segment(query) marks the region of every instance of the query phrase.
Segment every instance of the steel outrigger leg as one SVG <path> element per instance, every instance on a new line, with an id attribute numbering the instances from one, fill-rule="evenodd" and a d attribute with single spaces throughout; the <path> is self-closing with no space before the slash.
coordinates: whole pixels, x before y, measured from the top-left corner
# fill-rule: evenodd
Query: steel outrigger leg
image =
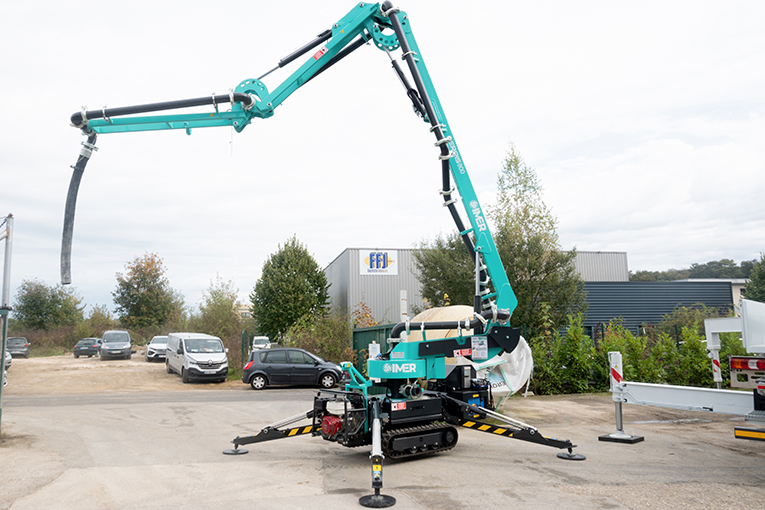
<path id="1" fill-rule="evenodd" d="M 386 508 L 395 505 L 396 501 L 395 497 L 379 494 L 382 487 L 382 467 L 384 456 L 382 452 L 382 443 L 380 417 L 380 400 L 374 399 L 372 409 L 372 451 L 370 457 L 372 468 L 372 486 L 375 492 L 373 495 L 362 496 L 359 500 L 359 504 L 365 507 L 372 508 Z"/>
<path id="2" fill-rule="evenodd" d="M 237 436 L 231 443 L 234 444 L 234 448 L 222 451 L 227 455 L 242 455 L 248 453 L 247 449 L 240 449 L 239 445 L 249 444 L 297 436 L 307 434 L 321 429 L 321 424 L 315 424 L 287 429 L 278 429 L 280 427 L 294 423 L 306 419 L 313 419 L 314 411 L 312 410 L 305 413 L 302 413 L 265 427 L 256 435 L 241 437 Z"/>
<path id="3" fill-rule="evenodd" d="M 493 434 L 536 443 L 561 449 L 565 449 L 569 451 L 557 453 L 557 457 L 566 460 L 586 460 L 585 455 L 573 453 L 574 444 L 568 439 L 562 440 L 544 436 L 534 427 L 483 407 L 475 405 L 441 394 L 448 399 L 461 405 L 463 410 L 471 412 L 480 417 L 490 417 L 507 425 L 498 426 L 483 422 L 455 417 L 447 418 L 448 422 L 464 427 Z"/>

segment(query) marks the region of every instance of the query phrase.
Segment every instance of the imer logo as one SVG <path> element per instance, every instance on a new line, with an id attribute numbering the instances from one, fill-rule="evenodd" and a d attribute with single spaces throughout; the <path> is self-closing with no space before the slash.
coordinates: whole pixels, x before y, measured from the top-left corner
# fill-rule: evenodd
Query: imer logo
<path id="1" fill-rule="evenodd" d="M 485 219 L 483 218 L 481 210 L 477 201 L 474 200 L 470 202 L 470 207 L 473 214 L 479 231 L 484 231 L 487 229 Z"/>
<path id="2" fill-rule="evenodd" d="M 416 371 L 416 363 L 406 363 L 400 364 L 388 363 L 383 364 L 383 370 L 385 373 L 389 373 L 393 374 L 398 373 L 403 373 L 410 374 Z"/>
<path id="3" fill-rule="evenodd" d="M 366 250 L 362 250 L 359 257 L 360 263 L 360 274 L 365 275 L 373 274 L 390 275 L 397 275 L 397 266 L 396 261 L 398 257 L 397 251 Z"/>

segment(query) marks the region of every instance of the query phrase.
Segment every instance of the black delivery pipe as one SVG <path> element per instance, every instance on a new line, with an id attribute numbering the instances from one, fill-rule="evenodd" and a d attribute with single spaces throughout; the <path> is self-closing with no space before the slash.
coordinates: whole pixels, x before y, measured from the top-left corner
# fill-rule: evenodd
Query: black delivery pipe
<path id="1" fill-rule="evenodd" d="M 462 328 L 475 330 L 480 327 L 482 332 L 484 323 L 478 318 L 473 318 L 467 327 L 464 321 L 447 321 L 425 322 L 417 322 L 409 323 L 410 330 L 417 330 L 421 329 L 430 330 L 446 330 Z M 402 322 L 395 325 L 391 331 L 390 338 L 399 338 L 401 333 L 406 330 L 407 322 Z M 510 315 L 508 310 L 496 310 L 496 320 L 501 321 L 506 321 L 510 319 Z M 494 320 L 494 315 L 495 311 L 489 310 L 485 310 L 479 315 L 487 320 Z"/>
<path id="2" fill-rule="evenodd" d="M 84 112 L 78 112 L 72 115 L 70 119 L 73 126 L 80 128 L 84 127 L 85 121 L 98 118 L 106 118 L 167 110 L 219 104 L 220 103 L 230 103 L 233 95 L 233 102 L 240 102 L 247 106 L 252 105 L 253 100 L 248 94 L 240 93 L 235 93 L 231 96 L 226 94 L 181 100 L 113 108 L 105 108 L 101 110 L 91 110 Z"/>

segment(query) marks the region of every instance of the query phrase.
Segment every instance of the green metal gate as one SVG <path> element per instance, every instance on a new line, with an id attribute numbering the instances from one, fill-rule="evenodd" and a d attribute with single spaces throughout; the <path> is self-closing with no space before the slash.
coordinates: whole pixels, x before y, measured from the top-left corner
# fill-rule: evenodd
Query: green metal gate
<path id="1" fill-rule="evenodd" d="M 387 324 L 361 328 L 355 328 L 353 331 L 353 348 L 357 355 L 356 368 L 364 373 L 363 366 L 368 352 L 369 344 L 375 342 L 380 345 L 381 352 L 386 352 L 388 348 L 387 340 L 395 324 Z"/>

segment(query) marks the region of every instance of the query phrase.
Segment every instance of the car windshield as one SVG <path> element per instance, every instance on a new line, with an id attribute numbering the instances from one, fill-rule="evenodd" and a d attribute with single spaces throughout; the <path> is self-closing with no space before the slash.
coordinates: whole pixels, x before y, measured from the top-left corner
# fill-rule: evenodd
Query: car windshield
<path id="1" fill-rule="evenodd" d="M 129 335 L 125 332 L 108 332 L 104 333 L 103 340 L 104 343 L 125 343 L 129 342 Z"/>
<path id="2" fill-rule="evenodd" d="M 185 345 L 186 351 L 190 353 L 223 353 L 223 347 L 222 342 L 218 339 L 185 339 Z"/>
<path id="3" fill-rule="evenodd" d="M 154 337 L 150 342 L 150 344 L 166 344 L 167 342 L 167 337 L 165 336 L 157 336 L 159 337 Z"/>

